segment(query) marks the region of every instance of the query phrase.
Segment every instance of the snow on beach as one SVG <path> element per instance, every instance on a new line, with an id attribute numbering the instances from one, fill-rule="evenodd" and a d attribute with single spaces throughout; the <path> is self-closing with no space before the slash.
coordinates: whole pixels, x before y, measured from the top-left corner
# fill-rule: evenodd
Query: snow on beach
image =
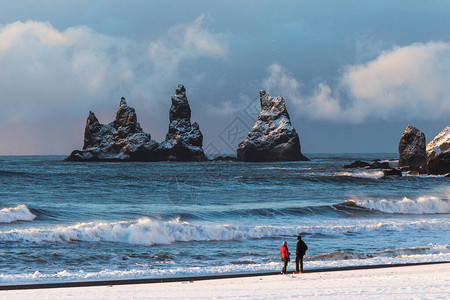
<path id="1" fill-rule="evenodd" d="M 431 299 L 450 299 L 450 263 L 433 265 L 409 266 L 401 267 L 315 273 L 306 273 L 299 275 L 276 275 L 199 281 L 147 284 L 67 288 L 28 290 L 0 291 L 0 299 L 148 299 L 210 299 L 214 298 L 227 299 L 279 299 L 288 297 L 292 298 L 337 299 Z"/>

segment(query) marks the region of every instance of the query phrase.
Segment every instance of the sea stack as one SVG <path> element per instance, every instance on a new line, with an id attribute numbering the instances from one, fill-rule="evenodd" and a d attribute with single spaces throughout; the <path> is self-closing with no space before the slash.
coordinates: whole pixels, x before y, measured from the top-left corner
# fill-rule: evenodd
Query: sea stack
<path id="1" fill-rule="evenodd" d="M 186 91 L 183 85 L 179 84 L 176 88 L 175 95 L 171 97 L 172 104 L 169 113 L 169 129 L 165 139 L 160 145 L 159 150 L 165 159 L 165 160 L 180 161 L 206 161 L 208 160 L 204 153 L 202 148 L 203 136 L 196 122 L 192 124 L 190 120 L 191 116 L 191 111 L 188 100 L 186 96 Z"/>
<path id="2" fill-rule="evenodd" d="M 427 173 L 430 174 L 446 174 L 450 173 L 450 125 L 445 128 L 427 145 L 426 150 L 428 158 Z"/>
<path id="3" fill-rule="evenodd" d="M 158 143 L 151 139 L 151 135 L 143 131 L 140 125 L 137 121 L 137 117 L 134 108 L 127 105 L 126 99 L 122 97 L 120 103 L 119 109 L 116 115 L 116 119 L 112 122 L 108 124 L 100 124 L 100 123 L 93 112 L 89 112 L 85 129 L 83 150 L 74 150 L 66 160 L 71 161 L 127 161 L 156 160 L 155 151 L 158 147 Z"/>
<path id="4" fill-rule="evenodd" d="M 65 161 L 163 161 L 167 160 L 178 161 L 208 161 L 202 149 L 202 143 L 203 137 L 197 123 L 190 124 L 191 111 L 188 103 L 183 85 L 178 85 L 175 94 L 172 98 L 172 105 L 169 112 L 169 131 L 165 140 L 160 144 L 151 139 L 151 135 L 144 132 L 137 120 L 135 109 L 127 105 L 126 98 L 122 98 L 114 121 L 108 124 L 101 124 L 93 112 L 89 113 L 85 129 L 83 150 L 74 150 Z"/>
<path id="5" fill-rule="evenodd" d="M 399 167 L 405 167 L 423 169 L 427 163 L 426 144 L 425 134 L 418 129 L 408 124 L 401 137 L 398 148 L 400 157 L 398 164 Z"/>
<path id="6" fill-rule="evenodd" d="M 305 161 L 309 159 L 302 155 L 299 137 L 296 131 L 292 125 L 285 104 L 285 100 L 281 97 L 272 97 L 263 90 L 260 90 L 260 97 L 261 111 L 256 122 L 244 141 L 239 144 L 237 150 L 237 157 L 239 161 L 252 162 L 271 162 L 294 161 Z"/>

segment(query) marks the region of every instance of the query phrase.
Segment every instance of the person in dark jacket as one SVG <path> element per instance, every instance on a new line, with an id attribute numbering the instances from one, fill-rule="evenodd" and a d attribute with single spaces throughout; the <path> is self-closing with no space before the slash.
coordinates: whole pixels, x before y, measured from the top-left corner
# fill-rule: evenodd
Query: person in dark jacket
<path id="1" fill-rule="evenodd" d="M 288 250 L 287 243 L 288 242 L 284 241 L 282 246 L 280 248 L 281 259 L 284 263 L 283 270 L 282 268 L 281 274 L 286 274 L 286 271 L 288 263 L 290 260 L 290 254 Z"/>
<path id="2" fill-rule="evenodd" d="M 308 248 L 306 244 L 301 238 L 301 236 L 298 236 L 297 238 L 296 257 L 296 272 L 293 274 L 298 274 L 303 272 L 303 257 L 305 254 Z M 299 268 L 299 263 L 300 265 L 300 271 Z"/>

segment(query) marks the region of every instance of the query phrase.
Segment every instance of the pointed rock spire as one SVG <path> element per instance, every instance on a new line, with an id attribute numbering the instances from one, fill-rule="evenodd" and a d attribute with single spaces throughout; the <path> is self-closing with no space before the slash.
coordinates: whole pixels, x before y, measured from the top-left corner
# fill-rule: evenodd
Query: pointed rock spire
<path id="1" fill-rule="evenodd" d="M 207 160 L 202 148 L 203 136 L 197 123 L 191 124 L 191 111 L 188 100 L 186 96 L 186 91 L 184 85 L 178 84 L 175 91 L 175 95 L 171 97 L 171 106 L 169 112 L 169 129 L 165 141 L 161 145 L 162 150 L 167 156 L 169 160 L 196 161 L 203 161 Z"/>

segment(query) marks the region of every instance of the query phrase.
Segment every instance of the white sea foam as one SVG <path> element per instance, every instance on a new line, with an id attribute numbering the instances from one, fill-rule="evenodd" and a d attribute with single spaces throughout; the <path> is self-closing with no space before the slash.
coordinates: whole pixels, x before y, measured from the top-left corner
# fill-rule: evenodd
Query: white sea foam
<path id="1" fill-rule="evenodd" d="M 345 171 L 347 172 L 342 172 L 334 173 L 333 176 L 338 176 L 353 177 L 362 178 L 375 179 L 379 179 L 383 177 L 384 176 L 384 172 L 382 171 L 361 171 L 349 172 Z"/>
<path id="2" fill-rule="evenodd" d="M 25 229 L 6 231 L 0 232 L 0 240 L 7 241 L 43 243 L 48 242 L 60 242 L 65 243 L 73 241 L 98 242 L 115 242 L 144 245 L 167 244 L 178 242 L 201 241 L 220 241 L 287 236 L 294 236 L 299 233 L 310 234 L 341 235 L 349 233 L 363 233 L 376 231 L 439 230 L 445 231 L 450 230 L 450 222 L 444 222 L 440 219 L 416 220 L 367 220 L 358 223 L 354 221 L 346 223 L 341 222 L 317 223 L 299 226 L 286 226 L 264 225 L 245 226 L 226 224 L 193 224 L 176 219 L 168 222 L 157 221 L 145 218 L 134 221 L 114 222 L 110 223 L 100 222 L 81 223 L 71 226 L 61 227 Z"/>
<path id="3" fill-rule="evenodd" d="M 0 223 L 10 223 L 18 221 L 31 221 L 35 219 L 37 217 L 32 213 L 30 212 L 28 208 L 24 205 L 19 205 L 19 206 L 11 208 L 5 208 L 0 210 Z"/>
<path id="4" fill-rule="evenodd" d="M 98 272 L 74 271 L 60 270 L 53 273 L 48 273 L 37 271 L 28 273 L 16 274 L 0 274 L 0 283 L 6 284 L 10 283 L 19 284 L 17 283 L 53 282 L 102 280 L 112 279 L 159 278 L 181 276 L 192 276 L 217 274 L 280 271 L 281 265 L 278 260 L 264 263 L 248 264 L 229 264 L 218 266 L 196 267 L 153 268 L 152 266 L 140 266 L 140 268 L 131 268 L 127 270 L 123 270 L 105 269 Z M 433 253 L 413 255 L 404 255 L 392 257 L 375 257 L 362 259 L 356 258 L 332 260 L 314 261 L 309 260 L 308 254 L 305 258 L 305 267 L 311 270 L 330 267 L 341 267 L 371 265 L 385 265 L 401 263 L 417 263 L 450 261 L 450 253 L 439 253 Z M 292 268 L 292 264 L 288 267 Z"/>
<path id="5" fill-rule="evenodd" d="M 354 199 L 346 201 L 347 204 L 355 205 L 361 207 L 386 213 L 409 214 L 446 214 L 450 213 L 450 202 L 448 198 L 441 198 L 434 196 L 422 196 L 414 200 L 406 197 L 399 201 L 393 201 L 384 199 L 380 200 L 356 200 Z"/>
<path id="6" fill-rule="evenodd" d="M 428 178 L 442 178 L 447 176 L 447 174 L 441 175 L 435 175 L 421 174 L 415 175 L 407 173 L 402 173 L 403 176 L 409 177 L 413 177 Z"/>

